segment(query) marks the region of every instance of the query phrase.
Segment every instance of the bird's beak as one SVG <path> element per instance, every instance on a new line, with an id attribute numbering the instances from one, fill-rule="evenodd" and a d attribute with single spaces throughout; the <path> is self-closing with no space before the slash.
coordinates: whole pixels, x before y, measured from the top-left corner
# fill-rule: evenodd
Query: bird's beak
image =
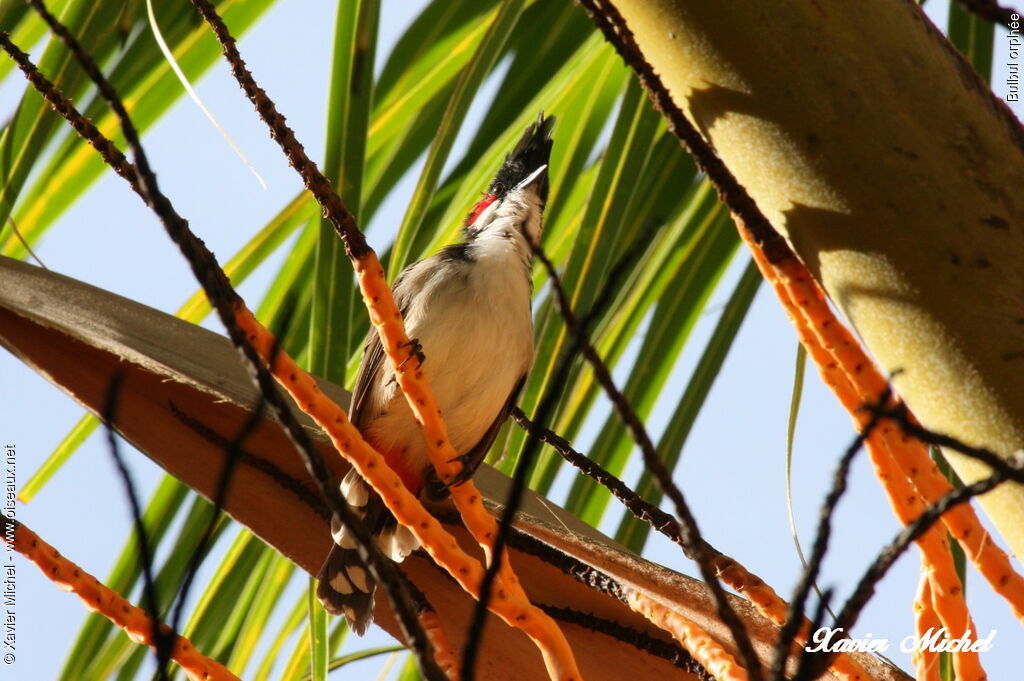
<path id="1" fill-rule="evenodd" d="M 544 164 L 535 170 L 517 185 L 515 186 L 514 190 L 519 190 L 524 189 L 540 182 L 546 178 L 547 174 L 548 165 Z"/>

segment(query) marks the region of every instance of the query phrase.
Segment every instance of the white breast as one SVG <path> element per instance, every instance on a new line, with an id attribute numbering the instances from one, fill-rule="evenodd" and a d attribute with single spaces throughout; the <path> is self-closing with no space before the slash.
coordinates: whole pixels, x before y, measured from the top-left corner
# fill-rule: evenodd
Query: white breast
<path id="1" fill-rule="evenodd" d="M 444 416 L 452 445 L 461 455 L 478 443 L 493 422 L 519 380 L 531 367 L 533 352 L 530 281 L 521 236 L 496 234 L 476 240 L 470 250 L 471 261 L 433 257 L 416 268 L 416 300 L 410 306 L 405 320 L 409 337 L 419 339 L 426 357 L 425 370 Z M 408 463 L 426 465 L 427 457 L 421 430 L 416 424 L 403 395 L 395 390 L 384 396 L 387 405 L 380 417 L 368 425 L 369 436 L 383 448 L 405 451 Z"/>

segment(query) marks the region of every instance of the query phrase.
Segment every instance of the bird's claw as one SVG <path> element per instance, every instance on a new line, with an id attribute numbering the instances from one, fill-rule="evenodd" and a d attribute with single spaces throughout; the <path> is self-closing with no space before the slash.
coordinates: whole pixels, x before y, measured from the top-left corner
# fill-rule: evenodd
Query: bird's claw
<path id="1" fill-rule="evenodd" d="M 462 464 L 460 471 L 443 486 L 448 489 L 458 486 L 469 480 L 475 472 L 475 468 L 467 455 L 460 455 L 448 461 L 451 463 L 457 462 Z"/>
<path id="2" fill-rule="evenodd" d="M 415 357 L 418 363 L 417 368 L 421 368 L 425 360 L 425 356 L 422 345 L 416 338 L 410 340 L 402 346 L 410 348 L 408 356 L 399 364 L 399 369 L 404 369 L 406 363 Z"/>

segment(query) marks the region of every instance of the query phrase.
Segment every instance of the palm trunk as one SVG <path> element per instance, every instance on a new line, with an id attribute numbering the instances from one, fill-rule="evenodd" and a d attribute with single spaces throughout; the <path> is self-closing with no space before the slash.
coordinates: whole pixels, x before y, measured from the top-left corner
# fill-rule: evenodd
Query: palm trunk
<path id="1" fill-rule="evenodd" d="M 773 225 L 782 233 L 854 327 L 883 370 L 895 376 L 894 385 L 926 427 L 1006 455 L 1024 446 L 1024 191 L 1024 137 L 1019 123 L 913 2 L 824 0 L 767 4 L 753 0 L 713 3 L 660 0 L 613 0 L 642 52 L 682 110 L 710 142 Z M 1014 552 L 1024 556 L 1024 487 L 1008 483 L 982 498 L 982 504 Z M 946 452 L 965 482 L 984 476 L 988 470 L 972 460 Z"/>

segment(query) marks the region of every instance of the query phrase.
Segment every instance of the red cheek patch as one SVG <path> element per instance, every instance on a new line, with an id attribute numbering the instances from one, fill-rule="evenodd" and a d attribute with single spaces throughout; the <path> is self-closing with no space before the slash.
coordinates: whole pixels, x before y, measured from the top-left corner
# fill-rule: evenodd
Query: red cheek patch
<path id="1" fill-rule="evenodd" d="M 466 225 L 469 226 L 473 225 L 481 213 L 497 199 L 496 195 L 492 194 L 487 194 L 484 198 L 477 202 L 466 220 Z"/>

